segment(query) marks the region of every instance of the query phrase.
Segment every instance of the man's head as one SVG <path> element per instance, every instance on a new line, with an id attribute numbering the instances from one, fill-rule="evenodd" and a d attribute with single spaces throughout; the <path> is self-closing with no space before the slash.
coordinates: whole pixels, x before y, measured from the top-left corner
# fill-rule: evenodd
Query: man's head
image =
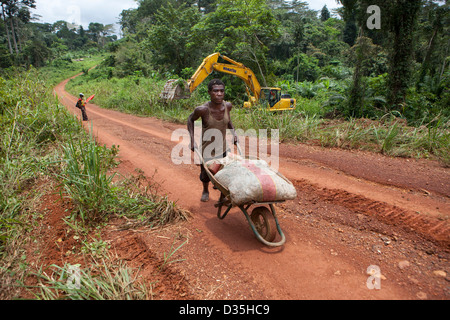
<path id="1" fill-rule="evenodd" d="M 208 87 L 208 93 L 210 94 L 211 100 L 212 102 L 216 104 L 220 104 L 223 102 L 224 96 L 225 86 L 223 82 L 219 79 L 214 79 L 209 82 Z"/>
<path id="2" fill-rule="evenodd" d="M 85 96 L 83 95 L 85 94 L 81 93 L 79 94 L 80 98 L 83 98 Z"/>
<path id="3" fill-rule="evenodd" d="M 210 81 L 208 85 L 208 91 L 211 91 L 212 90 L 214 85 L 223 85 L 221 86 L 225 87 L 225 84 L 219 79 L 214 79 Z"/>

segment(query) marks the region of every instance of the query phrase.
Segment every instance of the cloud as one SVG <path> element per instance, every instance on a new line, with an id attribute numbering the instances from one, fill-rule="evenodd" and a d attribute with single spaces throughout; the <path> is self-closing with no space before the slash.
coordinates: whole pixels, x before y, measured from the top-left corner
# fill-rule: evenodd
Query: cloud
<path id="1" fill-rule="evenodd" d="M 306 0 L 307 4 L 308 2 L 308 7 L 313 10 L 321 10 L 325 4 L 327 6 L 328 10 L 332 11 L 331 10 L 342 6 L 335 1 L 337 0 Z"/>
<path id="2" fill-rule="evenodd" d="M 60 20 L 81 25 L 86 28 L 92 22 L 96 22 L 104 24 L 116 24 L 119 20 L 119 16 L 123 9 L 135 8 L 139 5 L 133 0 L 52 0 L 36 0 L 36 9 L 32 10 L 32 14 L 41 16 L 39 22 L 53 23 Z"/>
<path id="3" fill-rule="evenodd" d="M 32 10 L 32 14 L 41 15 L 39 22 L 53 23 L 60 20 L 81 25 L 86 28 L 92 22 L 96 22 L 104 24 L 116 24 L 116 33 L 120 27 L 117 24 L 119 20 L 119 15 L 124 9 L 137 8 L 138 4 L 136 0 L 36 0 L 36 9 Z M 339 7 L 335 0 L 306 0 L 310 9 L 317 10 L 321 10 L 326 4 L 329 10 Z"/>

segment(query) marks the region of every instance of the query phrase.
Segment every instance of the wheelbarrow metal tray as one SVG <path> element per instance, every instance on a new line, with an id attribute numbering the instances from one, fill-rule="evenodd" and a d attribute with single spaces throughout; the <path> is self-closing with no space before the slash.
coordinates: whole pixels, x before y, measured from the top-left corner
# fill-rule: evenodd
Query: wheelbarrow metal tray
<path id="1" fill-rule="evenodd" d="M 218 209 L 217 215 L 219 219 L 224 219 L 233 207 L 238 207 L 244 214 L 249 223 L 252 230 L 259 241 L 268 246 L 274 247 L 283 245 L 286 239 L 282 231 L 277 218 L 274 204 L 293 199 L 296 197 L 296 193 L 295 188 L 289 180 L 284 177 L 281 173 L 269 170 L 268 169 L 267 163 L 255 157 L 248 157 L 237 159 L 228 163 L 224 166 L 220 167 L 220 171 L 216 172 L 218 168 L 215 164 L 220 163 L 221 160 L 212 160 L 205 163 L 197 149 L 197 153 L 202 161 L 203 166 L 212 183 L 221 193 L 218 203 L 215 205 Z M 276 230 L 282 239 L 277 242 L 273 242 L 276 235 Z M 256 206 L 250 214 L 248 210 L 253 205 Z M 222 214 L 222 207 L 227 207 L 226 211 Z"/>

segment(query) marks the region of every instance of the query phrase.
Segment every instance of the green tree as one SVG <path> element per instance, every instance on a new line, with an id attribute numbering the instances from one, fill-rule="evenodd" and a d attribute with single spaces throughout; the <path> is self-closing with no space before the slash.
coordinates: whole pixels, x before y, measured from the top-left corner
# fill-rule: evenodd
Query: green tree
<path id="1" fill-rule="evenodd" d="M 199 10 L 203 13 L 207 14 L 211 12 L 215 11 L 215 4 L 216 0 L 198 0 L 198 4 Z"/>
<path id="2" fill-rule="evenodd" d="M 389 53 L 389 74 L 387 83 L 388 87 L 388 104 L 393 108 L 399 110 L 400 106 L 405 103 L 407 89 L 410 84 L 412 72 L 411 65 L 414 46 L 414 34 L 416 30 L 416 19 L 423 0 L 338 0 L 344 7 L 344 18 L 348 22 L 355 18 L 358 28 L 364 32 L 364 34 L 373 39 L 380 38 L 376 41 L 386 46 Z M 381 30 L 369 30 L 366 23 L 368 18 L 367 9 L 370 5 L 377 5 L 381 10 Z"/>
<path id="3" fill-rule="evenodd" d="M 424 6 L 420 13 L 417 38 L 418 38 L 417 49 L 415 53 L 417 61 L 421 63 L 419 74 L 415 87 L 420 91 L 430 84 L 426 84 L 426 78 L 431 79 L 433 83 L 440 83 L 443 77 L 447 62 L 446 61 L 449 53 L 450 39 L 450 7 L 448 3 L 440 5 L 434 1 L 426 1 Z M 439 89 L 439 86 L 433 85 L 431 89 Z"/>
<path id="4" fill-rule="evenodd" d="M 176 8 L 170 2 L 166 6 L 160 8 L 154 17 L 155 23 L 148 32 L 148 37 L 144 42 L 145 47 L 149 49 L 153 53 L 152 57 L 155 64 L 161 69 L 167 69 L 177 74 L 181 74 L 181 70 L 191 65 L 195 60 L 194 56 L 197 49 L 193 46 L 188 46 L 191 32 L 191 27 L 197 23 L 200 19 L 200 14 L 197 9 L 183 5 Z"/>
<path id="5" fill-rule="evenodd" d="M 161 8 L 171 5 L 175 8 L 177 8 L 183 5 L 190 7 L 194 1 L 178 0 L 137 0 L 138 8 L 134 9 L 123 10 L 120 15 L 120 21 L 121 29 L 124 35 L 135 35 L 138 42 L 142 41 L 147 38 L 149 29 L 156 24 L 156 16 Z"/>
<path id="6" fill-rule="evenodd" d="M 345 115 L 353 117 L 362 117 L 372 113 L 370 110 L 365 110 L 367 97 L 367 78 L 369 75 L 370 66 L 372 65 L 372 60 L 366 57 L 375 57 L 378 50 L 379 50 L 378 46 L 374 45 L 371 39 L 360 34 L 355 44 L 350 51 L 352 60 L 355 61 L 355 69 L 353 73 L 353 81 L 350 88 L 348 101 L 347 102 L 346 110 L 344 110 Z"/>
<path id="7" fill-rule="evenodd" d="M 273 39 L 270 43 L 270 48 L 269 57 L 275 60 L 287 60 L 299 52 L 305 53 L 308 45 L 308 37 L 305 33 L 306 29 L 305 25 L 316 19 L 316 13 L 309 9 L 306 2 L 278 0 L 269 0 L 269 6 L 274 14 L 274 17 L 279 21 L 280 25 L 279 29 L 280 37 Z"/>
<path id="8" fill-rule="evenodd" d="M 45 42 L 35 39 L 29 41 L 25 47 L 23 54 L 27 65 L 32 65 L 35 67 L 40 67 L 44 66 L 47 60 L 51 58 L 52 54 L 51 50 L 45 45 Z"/>
<path id="9" fill-rule="evenodd" d="M 279 36 L 279 23 L 275 18 L 272 12 L 264 0 L 219 0 L 215 11 L 205 15 L 201 22 L 196 25 L 194 29 L 196 35 L 200 41 L 206 40 L 215 44 L 214 50 L 230 56 L 239 61 L 258 71 L 262 82 L 266 84 L 264 73 L 267 69 L 267 54 L 269 44 Z"/>
<path id="10" fill-rule="evenodd" d="M 320 18 L 322 22 L 327 21 L 331 16 L 329 11 L 326 5 L 322 8 Z"/>
<path id="11" fill-rule="evenodd" d="M 18 55 L 22 49 L 22 45 L 21 30 L 24 24 L 28 23 L 31 19 L 30 8 L 36 8 L 35 0 L 1 0 L 0 2 L 1 6 L 2 14 L 1 14 L 5 27 L 10 53 Z"/>
<path id="12" fill-rule="evenodd" d="M 395 0 L 391 5 L 389 24 L 391 35 L 393 42 L 389 60 L 388 97 L 388 102 L 394 109 L 401 110 L 402 106 L 405 102 L 407 89 L 411 83 L 411 68 L 412 54 L 414 46 L 413 42 L 417 16 L 421 5 L 421 0 Z"/>
<path id="13" fill-rule="evenodd" d="M 120 16 L 119 24 L 120 24 L 123 35 L 125 36 L 136 33 L 136 28 L 138 21 L 138 13 L 137 9 L 128 9 L 122 11 L 119 16 Z"/>
<path id="14" fill-rule="evenodd" d="M 297 82 L 309 81 L 311 82 L 316 81 L 319 75 L 320 69 L 318 65 L 318 59 L 303 53 L 298 53 L 300 54 L 295 55 L 289 60 L 288 69 L 283 73 L 292 73 Z"/>
<path id="15" fill-rule="evenodd" d="M 77 35 L 75 31 L 75 29 L 69 29 L 68 24 L 66 21 L 60 20 L 53 24 L 53 28 L 57 37 L 62 40 L 64 44 L 68 47 L 72 49 L 75 49 L 74 42 L 77 37 Z"/>
<path id="16" fill-rule="evenodd" d="M 4 44 L 0 44 L 0 69 L 5 69 L 11 66 L 12 64 L 11 54 L 10 54 L 8 49 Z"/>
<path id="17" fill-rule="evenodd" d="M 89 39 L 95 43 L 98 44 L 100 43 L 101 32 L 103 31 L 104 27 L 104 25 L 100 23 L 92 22 L 90 23 L 89 23 L 87 32 L 86 32 Z"/>

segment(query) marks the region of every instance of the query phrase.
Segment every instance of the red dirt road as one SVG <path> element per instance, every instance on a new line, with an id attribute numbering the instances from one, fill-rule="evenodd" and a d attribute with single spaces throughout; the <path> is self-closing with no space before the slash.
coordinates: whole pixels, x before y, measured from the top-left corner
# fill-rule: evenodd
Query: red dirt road
<path id="1" fill-rule="evenodd" d="M 240 209 L 233 209 L 223 221 L 217 218 L 214 204 L 220 193 L 212 189 L 209 203 L 200 203 L 201 183 L 198 178 L 200 168 L 192 164 L 173 164 L 170 153 L 179 142 L 170 140 L 175 129 L 187 127 L 149 118 L 138 117 L 100 108 L 90 103 L 86 106 L 90 122 L 83 122 L 88 131 L 92 125 L 95 136 L 101 144 L 119 146 L 120 173 L 131 173 L 138 168 L 161 184 L 160 192 L 167 195 L 181 207 L 190 211 L 193 216 L 188 222 L 159 231 L 119 231 L 113 228 L 104 235 L 118 252 L 128 252 L 130 261 L 139 260 L 138 266 L 146 266 L 142 253 L 151 254 L 160 257 L 187 241 L 170 259 L 185 259 L 170 264 L 171 271 L 179 276 L 178 286 L 184 289 L 161 297 L 171 299 L 448 299 L 450 295 L 450 267 L 449 263 L 450 235 L 449 215 L 450 211 L 450 170 L 433 161 L 391 158 L 372 153 L 323 148 L 301 144 L 280 144 L 279 170 L 296 185 L 298 196 L 296 200 L 277 205 L 279 220 L 287 239 L 286 244 L 279 248 L 268 248 L 257 241 Z M 65 81 L 54 89 L 61 102 L 80 118 L 80 111 L 74 107 L 76 98 L 64 91 Z M 369 266 L 376 266 L 381 272 L 380 286 L 370 290 L 367 284 Z M 131 257 L 129 250 L 141 250 Z"/>

